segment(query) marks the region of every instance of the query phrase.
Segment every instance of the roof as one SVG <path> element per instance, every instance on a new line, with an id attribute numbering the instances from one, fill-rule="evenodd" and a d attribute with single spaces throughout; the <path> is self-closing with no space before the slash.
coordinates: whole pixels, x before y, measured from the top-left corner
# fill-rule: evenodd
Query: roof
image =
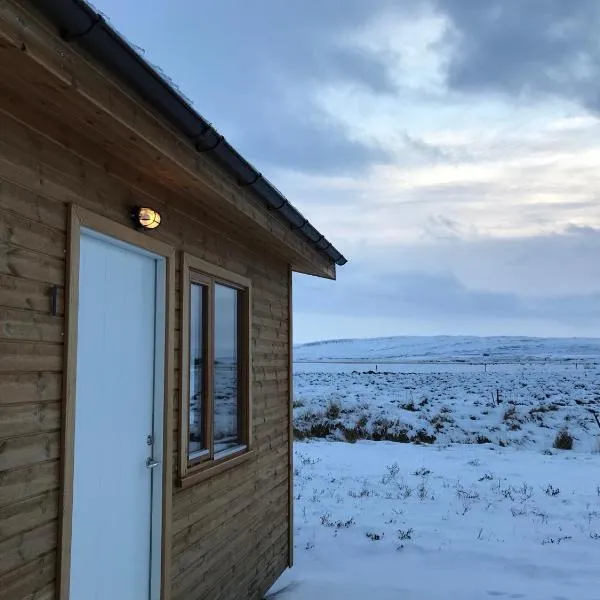
<path id="1" fill-rule="evenodd" d="M 65 40 L 75 42 L 112 73 L 137 93 L 182 134 L 192 142 L 197 151 L 208 155 L 234 177 L 240 186 L 250 188 L 265 204 L 268 209 L 274 212 L 309 245 L 337 265 L 343 265 L 348 261 L 287 199 L 276 187 L 235 150 L 221 134 L 191 106 L 189 102 L 112 27 L 107 23 L 105 19 L 83 0 L 32 0 L 33 4 L 56 26 Z"/>

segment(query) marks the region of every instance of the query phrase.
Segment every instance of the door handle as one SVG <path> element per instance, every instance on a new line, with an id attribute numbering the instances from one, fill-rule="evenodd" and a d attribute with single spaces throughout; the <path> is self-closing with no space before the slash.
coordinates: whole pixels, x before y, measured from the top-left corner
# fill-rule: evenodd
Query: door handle
<path id="1" fill-rule="evenodd" d="M 150 469 L 152 469 L 158 467 L 160 464 L 160 462 L 153 459 L 154 458 L 148 457 L 146 461 L 146 467 Z"/>

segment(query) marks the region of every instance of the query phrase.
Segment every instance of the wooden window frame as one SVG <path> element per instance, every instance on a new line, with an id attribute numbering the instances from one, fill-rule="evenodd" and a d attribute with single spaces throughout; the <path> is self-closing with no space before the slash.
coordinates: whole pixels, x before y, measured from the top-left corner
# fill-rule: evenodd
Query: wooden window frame
<path id="1" fill-rule="evenodd" d="M 179 486 L 191 485 L 243 462 L 254 454 L 252 447 L 252 365 L 251 342 L 252 322 L 251 317 L 252 295 L 252 283 L 250 279 L 195 257 L 183 252 L 181 263 L 181 329 L 179 419 Z M 239 313 L 238 342 L 240 354 L 238 389 L 242 399 L 239 403 L 238 424 L 244 444 L 214 455 L 213 431 L 214 399 L 213 379 L 214 321 L 214 284 L 220 284 L 243 292 L 238 308 Z M 188 448 L 189 438 L 190 351 L 190 301 L 192 284 L 207 286 L 208 305 L 205 309 L 205 327 L 204 336 L 206 369 L 203 413 L 208 449 L 190 461 Z"/>

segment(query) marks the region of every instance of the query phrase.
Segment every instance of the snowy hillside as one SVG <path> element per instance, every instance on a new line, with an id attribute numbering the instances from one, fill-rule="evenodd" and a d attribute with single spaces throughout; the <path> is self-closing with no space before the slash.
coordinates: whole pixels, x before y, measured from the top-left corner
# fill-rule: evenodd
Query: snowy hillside
<path id="1" fill-rule="evenodd" d="M 529 360 L 600 359 L 600 339 L 592 338 L 540 338 L 518 337 L 466 337 L 454 336 L 412 337 L 399 336 L 383 338 L 332 340 L 299 345 L 294 348 L 294 360 L 298 362 L 328 360 L 365 361 L 484 361 L 488 362 L 499 361 Z"/>

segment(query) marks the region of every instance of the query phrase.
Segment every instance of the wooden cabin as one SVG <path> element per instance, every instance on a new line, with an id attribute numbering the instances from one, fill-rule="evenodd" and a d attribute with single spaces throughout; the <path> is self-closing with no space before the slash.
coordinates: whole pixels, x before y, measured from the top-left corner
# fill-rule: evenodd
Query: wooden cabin
<path id="1" fill-rule="evenodd" d="M 0 600 L 259 600 L 292 560 L 291 273 L 295 271 L 332 279 L 345 258 L 83 0 L 6 0 L 0 3 Z"/>

